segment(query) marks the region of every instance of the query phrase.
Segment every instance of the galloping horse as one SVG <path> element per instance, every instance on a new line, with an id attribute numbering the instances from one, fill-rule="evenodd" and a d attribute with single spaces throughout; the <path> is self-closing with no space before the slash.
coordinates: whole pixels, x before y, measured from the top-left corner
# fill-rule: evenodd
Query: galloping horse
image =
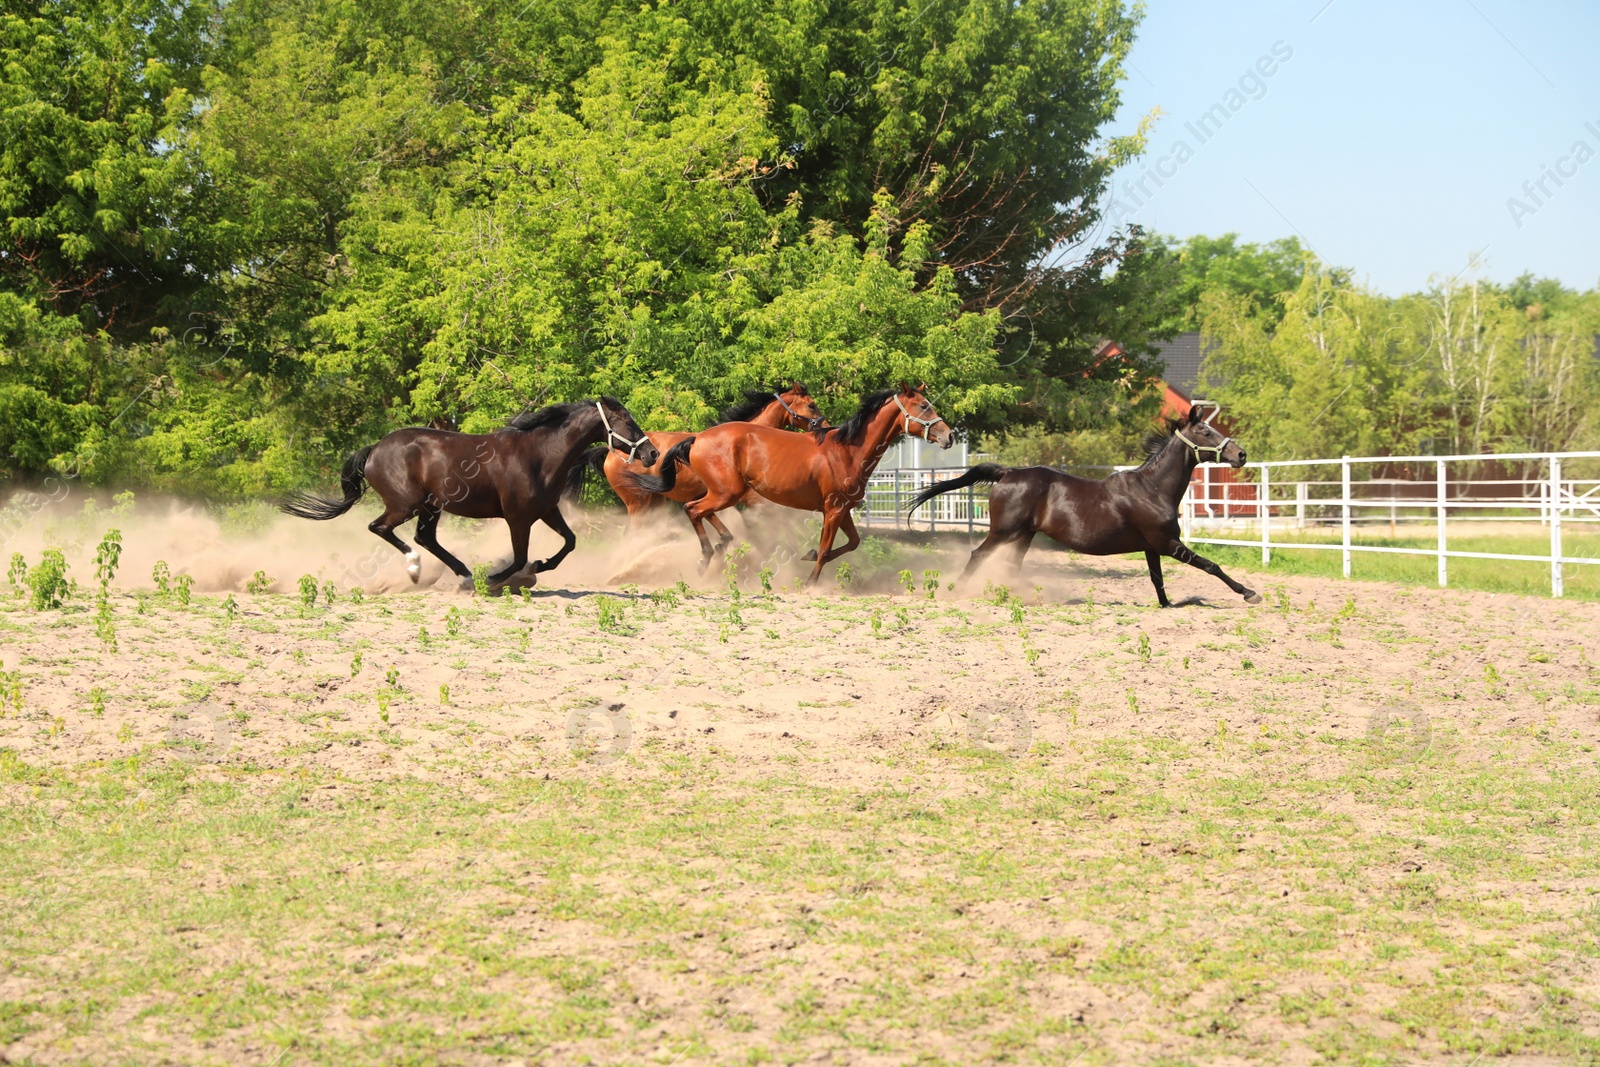
<path id="1" fill-rule="evenodd" d="M 1092 555 L 1109 555 L 1143 551 L 1160 606 L 1171 607 L 1162 582 L 1161 556 L 1168 556 L 1216 576 L 1249 603 L 1260 603 L 1261 595 L 1233 580 L 1215 563 L 1198 555 L 1181 542 L 1178 509 L 1203 452 L 1238 469 L 1247 461 L 1243 448 L 1200 419 L 1199 409 L 1192 407 L 1186 419 L 1172 421 L 1164 431 L 1151 434 L 1145 442 L 1146 461 L 1136 470 L 1117 472 L 1102 481 L 1080 478 L 1049 467 L 1007 468 L 997 464 L 979 464 L 956 478 L 937 483 L 917 494 L 907 508 L 911 511 L 936 496 L 979 483 L 995 483 L 989 497 L 990 533 L 972 554 L 962 576 L 963 582 L 988 555 L 1004 543 L 1014 545 L 1014 567 L 1019 568 L 1034 536 L 1041 531 L 1070 550 Z"/>
<path id="2" fill-rule="evenodd" d="M 702 546 L 702 571 L 733 538 L 725 533 L 714 551 L 702 521 L 754 494 L 793 509 L 823 512 L 821 538 L 808 584 L 817 582 L 824 564 L 856 548 L 861 541 L 849 512 L 864 498 L 871 473 L 891 443 L 902 434 L 918 436 L 949 449 L 955 435 L 924 396 L 925 387 L 902 387 L 875 393 L 863 399 L 857 412 L 843 424 L 801 435 L 749 424 L 729 423 L 713 427 L 672 447 L 661 461 L 665 479 L 681 460 L 706 485 L 706 493 L 686 507 Z M 842 528 L 848 541 L 844 548 L 832 549 L 834 536 Z"/>
<path id="3" fill-rule="evenodd" d="M 560 494 L 582 449 L 599 440 L 609 448 L 653 465 L 660 455 L 618 399 L 603 397 L 553 406 L 515 416 L 506 428 L 487 434 L 467 434 L 427 428 L 404 428 L 349 456 L 341 469 L 342 501 L 295 493 L 279 506 L 286 514 L 323 521 L 345 513 L 361 498 L 367 483 L 384 499 L 385 511 L 368 528 L 407 556 L 409 578 L 415 583 L 420 573 L 420 555 L 394 534 L 394 528 L 417 516 L 416 540 L 459 576 L 471 578 L 473 572 L 437 543 L 435 531 L 442 512 L 474 518 L 504 518 L 510 527 L 513 562 L 490 578 L 501 583 L 525 569 L 531 525 L 542 521 L 565 540 L 556 556 L 533 563 L 533 575 L 557 567 L 577 542 L 558 508 Z"/>
<path id="4" fill-rule="evenodd" d="M 653 490 L 648 487 L 661 484 L 660 464 L 647 465 L 637 460 L 630 462 L 614 450 L 598 447 L 585 452 L 582 465 L 574 468 L 573 481 L 580 484 L 586 468 L 602 470 L 608 482 L 627 508 L 630 530 L 641 515 L 666 500 L 687 503 L 704 495 L 707 488 L 690 469 L 674 469 L 672 481 L 665 491 Z M 782 392 L 766 390 L 745 390 L 743 401 L 724 410 L 713 425 L 738 422 L 775 428 L 815 430 L 826 423 L 805 385 L 794 382 Z M 693 435 L 681 432 L 652 432 L 647 435 L 652 444 L 663 454 L 673 446 Z M 724 539 L 731 540 L 732 535 L 715 515 L 709 519 Z M 649 480 L 641 484 L 640 476 Z"/>

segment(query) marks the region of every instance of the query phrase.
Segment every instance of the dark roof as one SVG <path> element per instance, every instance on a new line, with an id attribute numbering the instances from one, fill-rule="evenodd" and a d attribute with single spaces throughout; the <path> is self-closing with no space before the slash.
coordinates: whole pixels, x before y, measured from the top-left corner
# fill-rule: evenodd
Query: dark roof
<path id="1" fill-rule="evenodd" d="M 1198 384 L 1201 366 L 1206 355 L 1217 347 L 1214 341 L 1202 350 L 1201 334 L 1197 332 L 1186 332 L 1178 335 L 1171 340 L 1161 343 L 1155 357 L 1162 369 L 1162 378 L 1168 384 L 1192 399 Z"/>

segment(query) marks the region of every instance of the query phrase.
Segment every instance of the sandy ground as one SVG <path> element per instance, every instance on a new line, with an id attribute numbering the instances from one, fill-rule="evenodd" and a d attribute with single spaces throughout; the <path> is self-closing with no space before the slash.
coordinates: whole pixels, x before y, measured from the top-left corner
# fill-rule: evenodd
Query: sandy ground
<path id="1" fill-rule="evenodd" d="M 1156 611 L 1142 563 L 1035 551 L 1020 579 L 998 570 L 1012 594 L 947 588 L 966 556 L 959 541 L 937 551 L 910 549 L 874 568 L 856 554 L 860 588 L 844 596 L 829 575 L 819 592 L 794 590 L 799 565 L 771 546 L 798 536 L 797 527 L 761 535 L 775 593 L 761 596 L 758 553 L 741 562 L 742 597 L 733 603 L 720 573 L 701 580 L 686 531 L 623 538 L 605 525 L 578 525 L 580 549 L 525 598 L 484 602 L 429 559 L 420 584 L 408 581 L 399 556 L 366 533 L 361 511 L 335 523 L 280 522 L 253 536 L 227 533 L 198 511 L 119 519 L 126 548 L 113 597 L 120 648 L 104 653 L 86 627 L 13 612 L 0 657 L 24 676 L 26 712 L 0 719 L 0 745 L 31 766 L 84 767 L 141 753 L 151 761 L 184 761 L 223 777 L 231 768 L 330 775 L 341 787 L 412 778 L 468 789 L 524 778 L 653 783 L 674 754 L 718 755 L 727 794 L 799 761 L 809 784 L 863 796 L 890 793 L 928 807 L 989 789 L 967 764 L 928 756 L 951 746 L 1035 763 L 1090 796 L 1083 818 L 1036 828 L 1064 855 L 1094 856 L 1117 848 L 1184 861 L 1196 833 L 1179 814 L 1114 808 L 1131 787 L 1100 778 L 1088 753 L 1126 742 L 1193 752 L 1192 773 L 1157 785 L 1165 805 L 1206 810 L 1208 779 L 1252 777 L 1316 795 L 1319 817 L 1340 816 L 1360 833 L 1415 835 L 1426 818 L 1404 819 L 1348 786 L 1354 744 L 1382 776 L 1440 755 L 1468 765 L 1560 742 L 1586 754 L 1597 736 L 1600 605 L 1362 583 L 1236 575 L 1267 596 L 1252 609 L 1204 573 L 1167 564 L 1174 610 Z M 668 974 L 632 958 L 627 977 L 650 998 L 661 1033 L 623 1052 L 597 1038 L 547 1047 L 549 1062 L 674 1060 L 674 1034 L 700 1017 L 730 969 L 771 967 L 761 953 L 784 952 L 845 992 L 867 979 L 868 963 L 827 958 L 803 945 L 737 956 L 689 944 L 691 969 Z M 1057 1063 L 1076 1047 L 1107 1063 L 1196 1054 L 1179 1031 L 1132 1024 L 1128 996 L 1080 970 L 1032 986 L 1040 1011 L 1076 1021 L 1092 1038 L 1038 1038 Z M 1039 900 L 986 901 L 963 920 L 1019 938 L 1070 936 L 1087 955 L 1114 949 L 1112 923 L 1053 915 L 1050 901 L 1075 890 L 1069 873 Z M 1577 920 L 1600 881 L 1587 874 L 1549 888 L 1550 875 L 1473 884 L 1552 923 Z M 880 1057 L 808 1036 L 799 1051 L 841 1062 L 906 1062 L 919 1046 L 961 1063 L 989 1055 L 958 1034 L 898 1034 Z M 1245 1028 L 1260 1044 L 1237 1058 L 1311 1063 L 1306 1026 L 1265 1008 Z M 1223 896 L 1266 886 L 1288 898 L 1303 888 L 1273 857 L 1294 844 L 1286 837 L 1247 871 L 1228 864 L 1205 882 Z M 1578 952 L 1549 964 L 1573 994 L 1575 1028 L 1597 1033 L 1600 967 Z M 753 1031 L 716 1030 L 687 1062 L 723 1062 L 780 1030 L 780 1011 L 750 1008 Z M 750 942 L 786 938 L 770 911 L 794 904 L 720 887 Z M 155 560 L 193 577 L 205 603 L 184 612 L 149 597 Z M 503 528 L 445 528 L 444 543 L 471 561 L 503 555 Z M 609 952 L 583 924 L 533 921 L 522 934 L 573 950 Z M 86 581 L 95 527 L 60 519 L 49 535 L 71 549 L 73 575 Z M 1394 992 L 1370 988 L 1342 1010 L 1391 1029 Z M 335 585 L 335 601 L 300 615 L 294 583 L 303 572 Z M 1427 839 L 1387 858 L 1386 881 L 1435 861 Z M 13 1059 L 70 1060 L 44 1031 L 10 1050 Z M 888 861 L 902 879 L 934 866 L 912 846 Z M 1414 1057 L 1468 1063 L 1424 1036 Z M 276 579 L 273 594 L 243 592 L 256 570 Z M 1394 971 L 1404 981 L 1428 982 L 1426 960 Z M 268 1062 L 242 1045 L 220 1049 L 221 1058 Z M 971 966 L 1007 950 L 988 940 Z M 1569 770 L 1593 775 L 1593 755 L 1581 755 Z M 222 593 L 233 592 L 237 618 L 222 616 Z M 910 570 L 915 592 L 899 589 L 898 569 Z M 652 599 L 682 579 L 691 592 Z M 546 532 L 533 547 L 542 556 L 557 543 Z M 1531 1054 L 1492 1062 L 1559 1062 Z"/>

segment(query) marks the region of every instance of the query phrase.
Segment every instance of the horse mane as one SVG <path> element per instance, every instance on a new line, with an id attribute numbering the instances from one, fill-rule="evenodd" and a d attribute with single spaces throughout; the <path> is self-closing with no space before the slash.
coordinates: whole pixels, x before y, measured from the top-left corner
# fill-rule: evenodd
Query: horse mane
<path id="1" fill-rule="evenodd" d="M 523 411 L 509 419 L 506 424 L 509 428 L 527 431 L 548 427 L 560 426 L 573 416 L 594 404 L 595 400 L 581 400 L 568 403 L 550 405 L 540 409 Z M 610 395 L 598 398 L 600 403 L 613 410 L 620 408 L 620 401 Z"/>
<path id="2" fill-rule="evenodd" d="M 830 433 L 837 435 L 835 439 L 837 443 L 849 445 L 859 444 L 870 421 L 886 403 L 896 395 L 897 390 L 889 389 L 869 394 L 863 398 L 857 411 L 844 422 L 837 426 L 818 431 L 818 441 L 822 440 Z"/>
<path id="3" fill-rule="evenodd" d="M 758 389 L 745 389 L 742 394 L 744 399 L 724 409 L 717 417 L 713 425 L 719 425 L 724 423 L 749 421 L 761 412 L 782 390 Z"/>
<path id="4" fill-rule="evenodd" d="M 1164 421 L 1162 426 L 1146 434 L 1141 443 L 1141 450 L 1144 457 L 1140 467 L 1148 465 L 1159 457 L 1182 424 L 1182 420 L 1170 418 Z"/>

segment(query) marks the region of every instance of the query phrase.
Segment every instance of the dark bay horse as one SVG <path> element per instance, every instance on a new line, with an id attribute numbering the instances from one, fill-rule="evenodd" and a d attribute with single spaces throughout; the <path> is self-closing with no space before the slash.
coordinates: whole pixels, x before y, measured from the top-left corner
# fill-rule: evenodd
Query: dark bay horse
<path id="1" fill-rule="evenodd" d="M 421 557 L 392 531 L 417 516 L 416 540 L 459 576 L 471 578 L 472 572 L 436 541 L 436 528 L 442 512 L 474 518 L 504 518 L 510 528 L 513 562 L 490 578 L 501 583 L 525 569 L 531 525 L 542 521 L 565 540 L 557 555 L 533 563 L 533 574 L 555 568 L 577 544 L 558 507 L 561 493 L 583 449 L 597 441 L 622 454 L 654 465 L 659 453 L 618 399 L 604 398 L 550 406 L 513 417 L 505 428 L 488 434 L 469 434 L 426 428 L 399 429 L 347 458 L 341 472 L 341 501 L 297 493 L 279 505 L 285 513 L 321 521 L 346 513 L 362 496 L 367 483 L 382 497 L 386 509 L 368 528 L 406 555 L 410 578 L 417 581 Z"/>
<path id="2" fill-rule="evenodd" d="M 1097 556 L 1143 551 L 1160 606 L 1171 607 L 1162 582 L 1161 556 L 1168 556 L 1217 577 L 1249 603 L 1260 603 L 1262 596 L 1230 578 L 1218 565 L 1194 552 L 1180 541 L 1179 506 L 1203 452 L 1238 469 L 1247 461 L 1243 448 L 1200 419 L 1199 408 L 1192 408 L 1187 417 L 1146 439 L 1146 461 L 1136 470 L 1117 472 L 1102 481 L 1081 478 L 1049 467 L 1007 468 L 997 464 L 979 464 L 956 478 L 940 482 L 917 494 L 907 508 L 912 510 L 936 496 L 979 483 L 995 483 L 989 497 L 989 534 L 972 554 L 961 578 L 965 580 L 988 555 L 1003 544 L 1013 544 L 1018 569 L 1035 535 L 1041 531 L 1070 550 Z"/>
<path id="3" fill-rule="evenodd" d="M 627 509 L 630 529 L 644 513 L 668 500 L 686 504 L 705 495 L 705 484 L 689 468 L 674 465 L 673 483 L 664 491 L 652 491 L 649 486 L 661 484 L 660 463 L 646 464 L 637 459 L 631 462 L 614 450 L 599 447 L 584 452 L 584 466 L 574 467 L 574 481 L 581 481 L 585 468 L 600 469 Z M 742 401 L 724 410 L 712 425 L 739 422 L 781 429 L 814 430 L 826 424 L 821 412 L 805 385 L 794 381 L 786 390 L 746 390 Z M 646 434 L 652 443 L 663 455 L 673 446 L 694 435 L 688 433 L 663 431 Z M 716 516 L 708 518 L 725 540 L 733 536 Z M 640 482 L 640 475 L 649 478 L 648 482 Z"/>
<path id="4" fill-rule="evenodd" d="M 861 541 L 849 512 L 864 498 L 870 476 L 887 448 L 902 434 L 916 435 L 948 449 L 954 441 L 953 432 L 925 397 L 925 387 L 903 386 L 864 397 L 857 412 L 841 425 L 801 435 L 740 422 L 715 426 L 677 444 L 662 458 L 663 477 L 681 461 L 706 485 L 706 494 L 690 503 L 686 510 L 702 545 L 702 571 L 732 537 L 726 534 L 714 550 L 702 522 L 717 512 L 742 502 L 754 494 L 786 507 L 824 513 L 815 565 L 807 584 L 817 582 L 824 564 L 855 549 Z M 842 528 L 848 541 L 843 548 L 831 548 L 836 534 Z"/>

